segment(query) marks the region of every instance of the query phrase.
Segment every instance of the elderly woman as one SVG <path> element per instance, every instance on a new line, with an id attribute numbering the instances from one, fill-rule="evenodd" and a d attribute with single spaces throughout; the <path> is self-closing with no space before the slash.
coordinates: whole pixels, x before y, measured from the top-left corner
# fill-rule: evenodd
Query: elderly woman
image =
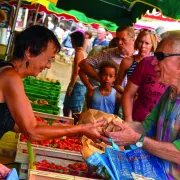
<path id="1" fill-rule="evenodd" d="M 13 57 L 9 63 L 3 62 L 0 63 L 0 137 L 8 131 L 12 130 L 23 133 L 30 141 L 37 141 L 49 139 L 55 137 L 65 136 L 79 134 L 84 134 L 92 138 L 99 138 L 100 134 L 96 131 L 96 127 L 102 124 L 103 122 L 96 124 L 81 125 L 69 127 L 70 126 L 49 126 L 45 124 L 39 124 L 35 119 L 31 105 L 24 91 L 24 87 L 22 82 L 22 78 L 29 76 L 36 76 L 42 71 L 47 68 L 50 68 L 56 53 L 60 51 L 60 46 L 58 41 L 53 32 L 44 27 L 36 25 L 26 29 L 18 35 L 15 41 L 15 45 Z"/>
<path id="2" fill-rule="evenodd" d="M 115 84 L 115 89 L 121 93 L 123 92 L 122 83 L 126 75 L 129 78 L 136 66 L 143 58 L 148 56 L 156 49 L 157 43 L 157 38 L 154 32 L 152 32 L 148 30 L 142 30 L 138 35 L 135 41 L 134 48 L 134 49 L 138 51 L 138 54 L 129 57 L 125 57 L 122 61 L 119 67 L 119 71 Z"/>
<path id="3" fill-rule="evenodd" d="M 159 83 L 168 84 L 169 86 L 157 105 L 154 108 L 150 114 L 146 117 L 145 121 L 141 123 L 137 122 L 126 123 L 122 124 L 115 122 L 113 123 L 120 127 L 122 131 L 116 132 L 105 132 L 106 136 L 111 137 L 117 144 L 121 145 L 136 144 L 139 148 L 140 146 L 147 151 L 161 158 L 167 175 L 170 180 L 180 179 L 180 30 L 179 33 L 174 34 L 170 34 L 167 36 L 159 43 L 155 53 L 154 54 L 155 56 L 152 62 Z M 105 138 L 102 139 L 106 140 Z"/>

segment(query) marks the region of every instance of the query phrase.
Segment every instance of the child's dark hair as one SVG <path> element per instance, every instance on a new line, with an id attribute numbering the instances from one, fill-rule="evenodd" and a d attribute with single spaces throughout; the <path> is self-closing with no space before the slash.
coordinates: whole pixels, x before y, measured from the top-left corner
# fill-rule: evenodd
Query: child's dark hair
<path id="1" fill-rule="evenodd" d="M 109 61 L 103 61 L 100 65 L 99 70 L 99 74 L 102 74 L 104 70 L 104 68 L 109 67 L 114 69 L 115 71 L 115 78 L 117 76 L 118 70 L 117 64 L 113 63 L 115 62 Z"/>

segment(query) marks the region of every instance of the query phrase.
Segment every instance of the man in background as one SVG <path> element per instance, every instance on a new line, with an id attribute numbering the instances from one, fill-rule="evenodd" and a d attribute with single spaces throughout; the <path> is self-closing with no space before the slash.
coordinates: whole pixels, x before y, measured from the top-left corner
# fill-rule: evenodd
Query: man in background
<path id="1" fill-rule="evenodd" d="M 101 27 L 99 27 L 97 31 L 97 37 L 94 41 L 93 43 L 93 47 L 98 46 L 107 46 L 109 43 L 106 39 L 107 32 L 106 32 L 105 28 Z"/>

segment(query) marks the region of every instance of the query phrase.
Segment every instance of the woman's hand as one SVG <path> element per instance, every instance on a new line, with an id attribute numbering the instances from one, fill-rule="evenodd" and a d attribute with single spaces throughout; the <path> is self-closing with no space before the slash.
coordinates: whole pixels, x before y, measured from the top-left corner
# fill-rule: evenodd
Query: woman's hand
<path id="1" fill-rule="evenodd" d="M 125 123 L 122 123 L 117 121 L 113 121 L 113 124 L 116 126 L 120 127 L 121 130 L 118 132 L 108 132 L 106 131 L 104 132 L 107 137 L 102 137 L 102 140 L 106 142 L 108 142 L 108 138 L 112 138 L 113 141 L 118 145 L 123 146 L 127 145 L 134 144 L 138 141 L 141 135 L 137 133 L 132 129 Z"/>
<path id="2" fill-rule="evenodd" d="M 81 134 L 84 135 L 93 140 L 100 140 L 102 139 L 102 135 L 101 134 L 97 129 L 97 128 L 102 126 L 104 123 L 104 121 L 102 121 L 95 123 L 90 123 L 78 125 L 81 126 Z"/>
<path id="3" fill-rule="evenodd" d="M 0 165 L 0 178 L 6 178 L 8 175 L 10 171 L 10 169 L 5 166 L 1 164 Z"/>

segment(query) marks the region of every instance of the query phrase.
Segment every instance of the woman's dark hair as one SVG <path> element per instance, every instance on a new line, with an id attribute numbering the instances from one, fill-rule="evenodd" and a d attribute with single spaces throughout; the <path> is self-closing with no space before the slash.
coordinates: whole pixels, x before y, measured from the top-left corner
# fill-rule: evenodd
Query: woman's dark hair
<path id="1" fill-rule="evenodd" d="M 77 47 L 83 47 L 85 39 L 83 33 L 79 32 L 80 31 L 75 31 L 77 32 L 74 32 L 70 34 L 71 40 L 73 45 Z"/>
<path id="2" fill-rule="evenodd" d="M 49 42 L 53 42 L 56 49 L 56 52 L 59 52 L 61 49 L 61 47 L 58 40 L 52 31 L 48 29 L 45 27 L 37 25 L 35 25 L 26 29 L 16 36 L 15 43 L 13 55 L 14 58 L 20 59 L 24 58 L 26 49 L 29 49 L 30 53 L 35 56 L 37 56 L 47 49 L 48 44 Z"/>
<path id="3" fill-rule="evenodd" d="M 116 77 L 118 72 L 118 68 L 117 64 L 113 63 L 115 62 L 109 61 L 103 61 L 100 65 L 99 70 L 99 74 L 102 74 L 104 72 L 104 68 L 109 67 L 114 69 L 115 71 L 115 77 Z"/>

